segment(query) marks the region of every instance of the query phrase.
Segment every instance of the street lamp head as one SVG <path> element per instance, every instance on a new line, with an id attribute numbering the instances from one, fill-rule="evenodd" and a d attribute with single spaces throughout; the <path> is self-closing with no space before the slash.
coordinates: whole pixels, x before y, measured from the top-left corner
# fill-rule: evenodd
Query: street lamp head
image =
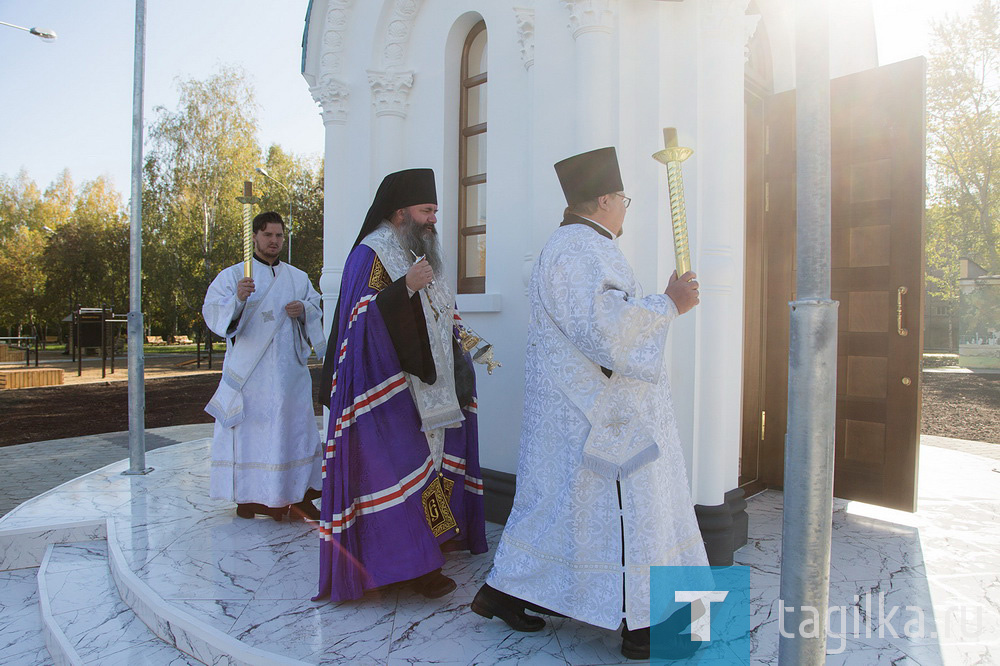
<path id="1" fill-rule="evenodd" d="M 256 167 L 256 172 L 266 177 L 270 177 L 269 173 L 263 168 L 261 167 Z"/>
<path id="2" fill-rule="evenodd" d="M 52 30 L 41 28 L 32 27 L 29 31 L 30 33 L 39 37 L 46 43 L 53 43 L 57 38 L 57 34 Z"/>

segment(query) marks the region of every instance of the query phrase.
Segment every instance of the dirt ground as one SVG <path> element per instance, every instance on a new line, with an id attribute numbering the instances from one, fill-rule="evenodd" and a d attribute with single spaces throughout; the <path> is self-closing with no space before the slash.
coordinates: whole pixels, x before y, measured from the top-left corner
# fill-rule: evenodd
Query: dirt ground
<path id="1" fill-rule="evenodd" d="M 940 372 L 923 372 L 922 377 L 922 433 L 931 435 L 1000 444 L 1000 373 L 983 374 Z"/>
<path id="2" fill-rule="evenodd" d="M 0 447 L 23 443 L 128 430 L 128 406 L 127 373 L 123 361 L 116 369 L 116 373 L 102 380 L 99 359 L 95 368 L 84 371 L 84 378 L 77 378 L 75 365 L 65 367 L 66 383 L 61 386 L 32 388 L 0 391 Z M 160 357 L 148 354 L 145 359 L 145 426 L 149 428 L 211 422 L 212 418 L 203 410 L 219 384 L 221 369 L 221 354 L 215 357 L 214 370 L 208 371 L 205 362 L 201 371 L 177 365 L 184 357 Z M 310 366 L 313 381 L 314 403 L 318 390 L 320 365 Z"/>
<path id="3" fill-rule="evenodd" d="M 119 358 L 115 374 L 101 380 L 99 359 L 80 378 L 76 377 L 76 366 L 64 363 L 67 383 L 62 386 L 0 391 L 0 446 L 68 437 L 124 431 L 128 429 L 127 378 L 124 360 Z M 926 434 L 1000 444 L 1000 374 L 923 372 L 922 432 Z M 215 370 L 195 370 L 189 365 L 178 365 L 191 357 L 149 354 L 145 359 L 146 428 L 150 428 L 212 421 L 203 410 L 218 384 L 222 356 L 216 357 Z M 319 365 L 312 367 L 314 395 L 318 388 Z"/>

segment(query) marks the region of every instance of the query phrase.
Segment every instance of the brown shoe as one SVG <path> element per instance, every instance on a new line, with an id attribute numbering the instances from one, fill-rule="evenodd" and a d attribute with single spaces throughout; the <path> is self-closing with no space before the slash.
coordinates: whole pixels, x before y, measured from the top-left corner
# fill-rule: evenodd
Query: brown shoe
<path id="1" fill-rule="evenodd" d="M 544 628 L 546 622 L 542 618 L 525 613 L 526 602 L 489 586 L 485 583 L 478 592 L 471 605 L 472 611 L 483 617 L 490 619 L 496 616 L 503 620 L 510 628 L 520 632 L 535 632 Z"/>

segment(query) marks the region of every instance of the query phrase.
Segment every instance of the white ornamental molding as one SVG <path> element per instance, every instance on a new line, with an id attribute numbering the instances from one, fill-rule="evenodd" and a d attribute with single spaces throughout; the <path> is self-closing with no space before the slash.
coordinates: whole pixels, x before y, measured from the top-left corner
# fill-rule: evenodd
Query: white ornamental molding
<path id="1" fill-rule="evenodd" d="M 566 6 L 570 13 L 570 22 L 569 26 L 573 32 L 574 39 L 583 34 L 589 32 L 596 32 L 611 33 L 614 26 L 615 19 L 618 13 L 619 0 L 561 0 L 562 4 Z"/>
<path id="2" fill-rule="evenodd" d="M 321 78 L 319 84 L 308 88 L 314 99 L 321 107 L 324 124 L 345 124 L 347 119 L 348 100 L 350 93 L 350 85 L 330 74 L 324 74 Z"/>
<path id="3" fill-rule="evenodd" d="M 518 36 L 518 40 L 521 50 L 521 56 L 525 69 L 530 69 L 534 62 L 535 13 L 533 9 L 516 7 L 514 9 L 517 26 Z"/>
<path id="4" fill-rule="evenodd" d="M 758 14 L 755 15 L 751 14 L 744 17 L 745 22 L 744 25 L 745 32 L 744 37 L 744 64 L 748 63 L 750 56 L 750 43 L 755 34 L 762 17 Z"/>
<path id="5" fill-rule="evenodd" d="M 413 71 L 396 72 L 368 70 L 368 77 L 372 92 L 372 100 L 374 111 L 377 117 L 389 115 L 405 118 L 408 105 L 407 102 L 408 96 L 413 84 Z"/>
<path id="6" fill-rule="evenodd" d="M 745 13 L 750 0 L 699 0 L 699 6 L 701 10 L 701 23 L 703 35 L 708 38 L 729 42 L 734 42 L 739 39 L 745 45 Z"/>
<path id="7" fill-rule="evenodd" d="M 422 0 L 396 0 L 387 23 L 382 50 L 382 68 L 387 69 L 399 68 L 404 65 L 413 23 L 419 11 Z"/>
<path id="8" fill-rule="evenodd" d="M 320 75 L 340 76 L 343 70 L 343 56 L 345 50 L 351 11 L 354 0 L 329 0 L 327 11 L 322 44 L 321 65 Z"/>

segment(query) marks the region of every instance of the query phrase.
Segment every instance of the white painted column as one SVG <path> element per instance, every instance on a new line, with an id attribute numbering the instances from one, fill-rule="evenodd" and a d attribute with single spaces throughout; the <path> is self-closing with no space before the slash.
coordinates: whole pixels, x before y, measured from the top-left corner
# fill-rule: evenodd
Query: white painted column
<path id="1" fill-rule="evenodd" d="M 321 105 L 325 132 L 323 263 L 319 286 L 322 293 L 325 331 L 328 335 L 339 291 L 343 269 L 350 246 L 355 234 L 356 221 L 347 219 L 337 212 L 342 210 L 342 203 L 347 196 L 346 185 L 351 162 L 346 156 L 348 99 L 350 92 L 349 85 L 334 77 L 325 77 L 319 85 L 310 88 L 313 98 Z"/>
<path id="2" fill-rule="evenodd" d="M 533 267 L 539 251 L 551 230 L 549 226 L 536 223 L 546 215 L 541 206 L 541 201 L 536 192 L 535 183 L 540 179 L 543 167 L 539 162 L 538 150 L 534 148 L 539 145 L 538 126 L 535 116 L 538 111 L 535 104 L 534 48 L 535 28 L 535 10 L 530 8 L 514 7 L 522 61 L 527 77 L 528 103 L 525 107 L 531 110 L 528 119 L 528 132 L 529 136 L 527 161 L 529 165 L 530 173 L 526 185 L 526 197 L 530 207 L 533 224 L 529 224 L 522 235 L 524 242 L 521 271 L 521 277 L 524 288 L 524 294 L 528 296 L 528 288 Z"/>
<path id="3" fill-rule="evenodd" d="M 697 65 L 698 135 L 695 147 L 698 173 L 698 213 L 693 232 L 693 266 L 701 286 L 701 305 L 694 310 L 696 321 L 695 347 L 693 492 L 695 504 L 714 506 L 724 503 L 724 493 L 737 487 L 741 424 L 745 205 L 744 76 L 745 10 L 749 0 L 698 0 L 699 26 Z"/>
<path id="4" fill-rule="evenodd" d="M 405 151 L 404 140 L 408 96 L 413 84 L 413 71 L 386 71 L 368 70 L 368 77 L 371 88 L 373 109 L 375 116 L 372 133 L 373 182 L 380 182 L 385 175 L 404 168 Z"/>
<path id="5" fill-rule="evenodd" d="M 618 139 L 617 124 L 618 88 L 616 78 L 618 59 L 616 55 L 613 31 L 617 19 L 619 0 L 561 0 L 570 13 L 570 25 L 576 44 L 577 105 L 574 113 L 577 123 L 578 150 L 583 151 L 616 144 Z"/>

